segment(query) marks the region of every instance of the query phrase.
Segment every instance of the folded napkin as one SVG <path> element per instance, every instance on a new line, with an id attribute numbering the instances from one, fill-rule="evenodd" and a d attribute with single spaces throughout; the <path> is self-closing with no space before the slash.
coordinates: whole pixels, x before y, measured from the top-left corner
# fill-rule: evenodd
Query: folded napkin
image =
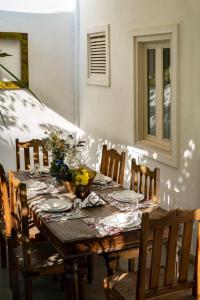
<path id="1" fill-rule="evenodd" d="M 93 191 L 82 201 L 82 208 L 93 207 L 95 207 L 101 205 L 105 205 L 106 202 L 101 198 Z"/>
<path id="2" fill-rule="evenodd" d="M 98 173 L 93 180 L 93 184 L 99 184 L 106 185 L 106 184 L 111 182 L 112 180 L 112 178 L 99 173 Z"/>

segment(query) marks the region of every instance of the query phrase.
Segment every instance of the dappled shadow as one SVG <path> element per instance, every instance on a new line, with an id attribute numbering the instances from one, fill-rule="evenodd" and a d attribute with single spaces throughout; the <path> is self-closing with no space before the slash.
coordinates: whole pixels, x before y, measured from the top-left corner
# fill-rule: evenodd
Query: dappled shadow
<path id="1" fill-rule="evenodd" d="M 6 130 L 11 131 L 12 127 L 16 127 L 21 131 L 30 133 L 30 128 L 29 130 L 28 124 L 23 121 L 24 117 L 23 114 L 20 114 L 20 109 L 24 106 L 23 113 L 25 109 L 31 110 L 35 109 L 44 110 L 44 106 L 40 104 L 37 99 L 31 96 L 27 91 L 21 90 L 13 90 L 11 91 L 1 91 L 0 94 L 0 108 L 1 116 L 2 114 L 4 120 L 0 119 L 0 130 L 1 132 L 8 131 Z M 0 140 L 6 140 L 1 136 L 0 136 Z M 5 129 L 5 125 L 6 123 L 6 127 Z M 9 134 L 9 132 L 6 133 Z"/>
<path id="2" fill-rule="evenodd" d="M 15 138 L 19 138 L 22 141 L 28 140 L 32 138 L 41 138 L 45 137 L 44 131 L 62 130 L 64 134 L 70 132 L 76 134 L 80 138 L 86 141 L 86 145 L 82 156 L 82 160 L 93 169 L 98 171 L 100 167 L 102 148 L 103 144 L 107 144 L 109 148 L 116 148 L 119 152 L 124 151 L 127 153 L 126 160 L 124 185 L 129 189 L 130 183 L 130 175 L 131 159 L 135 158 L 138 163 L 143 163 L 147 165 L 152 169 L 156 167 L 160 168 L 161 188 L 161 206 L 168 209 L 176 207 L 183 208 L 195 208 L 199 207 L 199 201 L 200 187 L 199 183 L 200 173 L 200 164 L 197 150 L 200 142 L 191 137 L 181 148 L 184 149 L 181 153 L 179 159 L 179 168 L 174 168 L 162 163 L 155 159 L 151 159 L 147 157 L 147 152 L 126 144 L 114 143 L 106 138 L 87 134 L 70 122 L 45 105 L 41 105 L 34 97 L 24 90 L 14 90 L 10 91 L 0 91 L 0 110 L 4 117 L 7 127 L 0 120 L 0 140 L 1 160 L 5 165 L 6 169 L 15 168 L 15 151 L 12 146 L 10 140 L 15 144 Z"/>
<path id="3" fill-rule="evenodd" d="M 69 132 L 69 130 L 63 129 L 63 127 L 56 125 L 54 125 L 50 123 L 42 124 L 43 123 L 39 124 L 40 128 L 45 131 L 50 131 L 48 132 L 52 131 L 56 131 L 54 130 L 58 131 L 62 131 L 63 135 L 67 135 Z"/>
<path id="4" fill-rule="evenodd" d="M 116 144 L 109 140 L 101 137 L 97 137 L 90 135 L 86 135 L 82 138 L 86 140 L 86 147 L 83 154 L 83 158 L 84 162 L 97 171 L 99 171 L 103 144 L 107 144 L 109 148 L 116 148 L 119 152 L 124 151 L 126 152 L 126 160 L 124 184 L 128 189 L 130 187 L 131 159 L 135 158 L 138 163 L 147 165 L 150 169 L 154 169 L 156 167 L 160 168 L 160 194 L 161 206 L 167 209 L 176 208 L 176 207 L 184 209 L 192 209 L 199 208 L 199 199 L 200 189 L 199 180 L 200 176 L 199 159 L 197 164 L 196 151 L 199 141 L 195 141 L 191 138 L 179 157 L 179 168 L 175 168 L 162 163 L 155 159 L 150 159 L 147 152 L 131 146 L 123 144 Z"/>
<path id="5" fill-rule="evenodd" d="M 15 139 L 17 138 L 21 141 L 26 141 L 35 138 L 41 139 L 47 136 L 43 133 L 47 130 L 61 130 L 65 133 L 70 132 L 74 133 L 82 131 L 80 129 L 47 106 L 39 102 L 35 97 L 25 90 L 21 89 L 17 90 L 4 90 L 0 91 L 0 111 L 6 124 L 6 127 L 0 115 L 0 159 L 6 169 L 16 169 L 15 156 Z"/>
<path id="6" fill-rule="evenodd" d="M 102 150 L 103 144 L 107 144 L 109 148 L 113 148 L 117 150 L 118 152 L 122 152 L 122 151 L 126 152 L 126 162 L 125 171 L 124 184 L 128 189 L 130 185 L 131 158 L 132 160 L 133 156 L 138 162 L 138 159 L 143 155 L 141 154 L 136 153 L 135 148 L 124 144 L 114 143 L 113 143 L 107 139 L 105 139 L 101 137 L 95 137 L 91 135 L 85 135 L 81 137 L 86 141 L 86 146 L 83 152 L 82 158 L 84 162 L 88 165 L 93 169 L 99 172 L 102 153 Z"/>

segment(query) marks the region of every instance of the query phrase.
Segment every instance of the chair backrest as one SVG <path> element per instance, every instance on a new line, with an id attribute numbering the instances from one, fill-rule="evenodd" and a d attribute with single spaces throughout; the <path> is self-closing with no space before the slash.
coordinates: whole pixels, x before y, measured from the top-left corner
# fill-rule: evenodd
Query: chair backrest
<path id="1" fill-rule="evenodd" d="M 39 151 L 41 148 L 43 155 L 43 164 L 44 166 L 48 166 L 49 164 L 48 152 L 45 148 L 43 140 L 35 139 L 33 139 L 29 141 L 24 142 L 20 142 L 19 139 L 16 139 L 16 162 L 17 170 L 21 169 L 20 168 L 20 148 L 22 148 L 24 152 L 24 162 L 25 170 L 31 169 L 30 168 L 30 148 L 33 148 L 33 158 L 34 164 L 37 163 L 39 163 Z"/>
<path id="2" fill-rule="evenodd" d="M 200 227 L 199 223 L 200 217 L 200 210 L 186 211 L 188 210 L 182 211 L 177 209 L 167 213 L 163 217 L 156 219 L 149 220 L 149 213 L 143 213 L 142 220 L 140 251 L 138 267 L 138 272 L 136 294 L 136 299 L 141 300 L 182 290 L 197 287 L 197 295 L 200 295 L 200 285 L 197 279 L 200 269 Z M 198 225 L 197 243 L 196 262 L 196 266 L 195 271 L 191 279 L 189 279 L 189 271 L 190 255 L 192 236 L 195 230 L 193 230 L 194 220 Z M 147 261 L 148 241 L 151 233 L 153 235 L 150 270 L 147 271 Z M 179 271 L 175 277 L 176 258 L 178 253 L 180 256 L 180 264 Z M 163 239 L 165 240 L 166 248 L 166 259 L 162 260 L 163 248 Z M 182 230 L 181 241 L 179 234 Z M 164 270 L 163 279 L 161 275 Z M 166 237 L 166 230 L 169 231 Z M 180 245 L 177 248 L 178 240 Z M 178 248 L 181 250 L 177 252 Z"/>
<path id="3" fill-rule="evenodd" d="M 11 233 L 11 221 L 10 208 L 8 192 L 8 187 L 5 172 L 3 167 L 0 163 L 0 207 L 0 219 L 2 226 L 2 228 L 1 228 L 6 236 L 9 237 Z"/>
<path id="4" fill-rule="evenodd" d="M 30 269 L 31 265 L 31 252 L 29 234 L 29 230 L 32 226 L 32 222 L 31 217 L 29 213 L 29 208 L 27 202 L 27 197 L 26 184 L 21 182 L 19 179 L 14 178 L 14 176 L 10 176 L 9 179 L 12 180 L 11 184 L 12 188 L 12 192 L 13 194 L 11 200 L 11 204 L 12 210 L 11 212 L 12 222 L 11 237 L 12 247 L 17 247 L 15 246 L 21 245 L 23 250 L 23 260 L 24 266 L 27 270 Z"/>
<path id="5" fill-rule="evenodd" d="M 136 192 L 144 194 L 145 198 L 145 200 L 150 200 L 158 204 L 160 200 L 160 172 L 159 168 L 155 168 L 152 172 L 147 166 L 143 165 L 138 165 L 136 164 L 136 160 L 132 157 L 131 164 L 131 172 L 130 189 L 136 191 Z"/>
<path id="6" fill-rule="evenodd" d="M 103 147 L 102 152 L 102 156 L 100 169 L 100 173 L 101 173 L 112 178 L 115 181 L 122 185 L 123 185 L 125 163 L 126 153 L 122 151 L 120 155 L 115 149 L 107 149 L 107 145 L 104 144 Z"/>

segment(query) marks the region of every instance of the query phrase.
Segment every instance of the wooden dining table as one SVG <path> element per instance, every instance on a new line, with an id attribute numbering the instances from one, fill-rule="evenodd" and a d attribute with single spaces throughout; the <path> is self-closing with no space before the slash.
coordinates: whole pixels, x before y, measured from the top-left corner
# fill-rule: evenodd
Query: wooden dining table
<path id="1" fill-rule="evenodd" d="M 107 266 L 108 273 L 109 275 L 114 273 L 119 259 L 118 252 L 138 247 L 140 243 L 140 229 L 134 229 L 126 231 L 122 231 L 115 234 L 111 234 L 104 236 L 100 235 L 97 231 L 92 228 L 81 219 L 73 219 L 64 221 L 48 222 L 44 219 L 38 218 L 37 213 L 33 211 L 33 219 L 35 224 L 42 233 L 53 245 L 64 259 L 64 264 L 65 270 L 64 274 L 65 286 L 65 298 L 68 300 L 85 300 L 85 291 L 87 276 L 87 256 L 93 254 L 103 255 Z M 82 210 L 91 218 L 104 217 L 111 215 L 120 210 L 106 202 L 104 206 L 93 207 Z M 158 218 L 164 214 L 165 214 L 165 210 L 160 207 L 152 207 L 148 208 L 145 208 L 144 211 L 150 211 L 150 218 Z M 30 178 L 26 172 L 20 171 L 16 172 L 9 172 L 12 176 L 24 182 Z M 95 191 L 100 195 L 106 192 L 110 193 L 112 191 L 122 189 L 122 187 L 117 187 L 113 189 L 99 190 Z M 152 239 L 154 233 L 151 233 L 149 239 Z"/>

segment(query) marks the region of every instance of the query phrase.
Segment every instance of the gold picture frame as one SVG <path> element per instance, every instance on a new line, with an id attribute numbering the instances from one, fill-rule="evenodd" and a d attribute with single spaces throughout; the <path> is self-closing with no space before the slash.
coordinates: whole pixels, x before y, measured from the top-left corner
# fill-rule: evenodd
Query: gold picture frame
<path id="1" fill-rule="evenodd" d="M 21 73 L 21 78 L 19 79 L 15 76 L 13 77 L 16 77 L 16 80 L 10 81 L 0 81 L 0 89 L 9 89 L 28 88 L 29 84 L 28 77 L 28 35 L 27 33 L 7 32 L 0 32 L 0 40 L 18 40 L 20 43 L 20 49 L 21 59 L 20 63 Z M 10 75 L 12 75 L 12 70 L 9 70 L 6 72 L 10 71 Z M 4 66 L 0 66 L 1 69 Z"/>

